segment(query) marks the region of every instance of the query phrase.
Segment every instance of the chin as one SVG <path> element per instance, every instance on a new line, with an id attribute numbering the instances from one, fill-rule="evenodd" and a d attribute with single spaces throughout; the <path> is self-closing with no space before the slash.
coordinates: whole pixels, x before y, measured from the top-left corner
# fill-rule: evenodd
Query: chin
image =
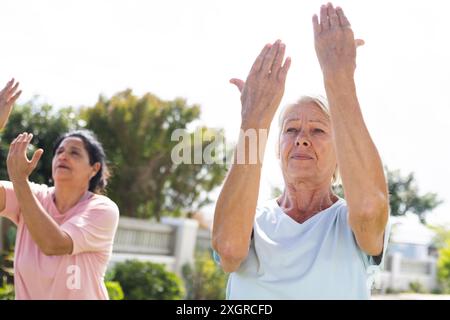
<path id="1" fill-rule="evenodd" d="M 299 180 L 304 180 L 302 179 L 308 180 L 314 177 L 316 177 L 315 176 L 311 170 L 288 170 L 284 175 L 292 179 Z"/>
<path id="2" fill-rule="evenodd" d="M 69 180 L 71 180 L 71 178 L 69 174 L 64 174 L 58 173 L 60 174 L 54 174 L 52 178 L 55 183 L 58 182 L 63 182 Z"/>
<path id="3" fill-rule="evenodd" d="M 303 162 L 305 163 L 298 162 L 300 163 L 290 164 L 286 169 L 286 173 L 290 174 L 299 175 L 310 175 L 315 172 L 316 172 L 316 168 L 310 164 L 308 163 Z"/>

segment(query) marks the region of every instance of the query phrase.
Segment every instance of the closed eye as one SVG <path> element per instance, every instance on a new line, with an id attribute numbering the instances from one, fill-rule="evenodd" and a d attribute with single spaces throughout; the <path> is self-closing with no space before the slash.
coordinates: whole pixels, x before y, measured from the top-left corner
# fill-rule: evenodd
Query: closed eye
<path id="1" fill-rule="evenodd" d="M 295 132 L 293 133 L 297 132 L 297 129 L 293 127 L 291 127 L 287 129 L 286 132 L 288 133 L 292 133 Z"/>
<path id="2" fill-rule="evenodd" d="M 319 128 L 316 128 L 312 130 L 314 131 L 312 132 L 317 133 L 325 133 L 325 131 Z"/>

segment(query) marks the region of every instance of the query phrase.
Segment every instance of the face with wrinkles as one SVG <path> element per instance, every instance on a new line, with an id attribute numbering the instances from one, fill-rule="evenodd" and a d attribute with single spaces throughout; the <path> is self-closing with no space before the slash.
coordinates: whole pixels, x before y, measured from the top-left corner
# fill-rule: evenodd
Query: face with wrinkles
<path id="1" fill-rule="evenodd" d="M 331 121 L 321 108 L 314 102 L 305 102 L 303 101 L 287 109 L 282 116 L 281 125 L 281 129 L 279 137 L 279 157 L 281 161 L 281 166 L 283 174 L 289 181 L 307 181 L 320 183 L 324 181 L 329 181 L 330 185 L 337 163 L 333 140 Z"/>
<path id="2" fill-rule="evenodd" d="M 56 150 L 52 163 L 52 174 L 55 184 L 59 182 L 69 181 L 75 184 L 88 186 L 91 178 L 94 177 L 100 166 L 98 162 L 91 165 L 89 155 L 82 140 L 77 137 L 68 137 L 62 141 Z"/>

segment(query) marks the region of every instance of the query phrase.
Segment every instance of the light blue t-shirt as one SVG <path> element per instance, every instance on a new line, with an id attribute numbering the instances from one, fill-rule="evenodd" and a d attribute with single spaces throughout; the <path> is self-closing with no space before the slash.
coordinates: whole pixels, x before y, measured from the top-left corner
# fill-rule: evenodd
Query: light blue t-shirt
<path id="1" fill-rule="evenodd" d="M 282 211 L 275 198 L 257 208 L 252 238 L 248 255 L 237 271 L 230 274 L 227 287 L 227 299 L 370 299 L 370 291 L 373 281 L 373 274 L 379 271 L 388 242 L 389 227 L 386 228 L 383 255 L 379 265 L 359 248 L 348 222 L 348 212 L 345 200 L 340 199 L 330 207 L 320 212 L 301 224 L 297 222 Z"/>

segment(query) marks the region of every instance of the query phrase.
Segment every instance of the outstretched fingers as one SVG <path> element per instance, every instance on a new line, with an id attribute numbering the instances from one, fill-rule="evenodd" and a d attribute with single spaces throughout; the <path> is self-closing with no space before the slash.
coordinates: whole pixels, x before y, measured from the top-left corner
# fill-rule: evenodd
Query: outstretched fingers
<path id="1" fill-rule="evenodd" d="M 41 149 L 36 150 L 32 157 L 31 162 L 30 160 L 30 165 L 33 170 L 35 169 L 41 157 L 44 152 L 44 150 L 40 148 Z"/>
<path id="2" fill-rule="evenodd" d="M 366 42 L 362 39 L 355 39 L 355 43 L 356 47 L 359 47 L 364 45 L 365 43 Z"/>
<path id="3" fill-rule="evenodd" d="M 285 83 L 286 78 L 291 64 L 291 58 L 289 57 L 288 56 L 285 60 L 284 64 L 280 69 L 278 73 L 278 81 Z"/>
<path id="4" fill-rule="evenodd" d="M 336 28 L 340 26 L 340 23 L 339 18 L 335 9 L 331 3 L 329 3 L 327 7 L 328 17 L 330 25 L 330 28 Z"/>
<path id="5" fill-rule="evenodd" d="M 13 78 L 9 81 L 8 81 L 4 88 L 0 91 L 0 94 L 2 94 L 10 90 L 14 82 L 14 78 Z"/>
<path id="6" fill-rule="evenodd" d="M 32 137 L 32 135 L 25 132 L 26 133 L 23 133 L 16 143 L 17 144 L 17 148 L 16 151 L 25 155 L 26 157 L 26 151 L 30 141 Z"/>
<path id="7" fill-rule="evenodd" d="M 328 17 L 328 12 L 327 5 L 322 5 L 320 11 L 320 23 L 321 31 L 325 31 L 330 29 L 330 23 Z"/>
<path id="8" fill-rule="evenodd" d="M 15 95 L 10 98 L 7 102 L 8 105 L 12 106 L 20 96 L 22 92 L 23 91 L 18 91 Z"/>
<path id="9" fill-rule="evenodd" d="M 17 84 L 16 82 L 14 86 L 13 86 L 7 91 L 8 95 L 11 95 L 18 89 L 19 83 L 18 81 Z"/>
<path id="10" fill-rule="evenodd" d="M 340 7 L 336 7 L 336 12 L 339 18 L 339 20 L 341 27 L 351 27 L 351 25 L 344 12 L 342 8 Z"/>
<path id="11" fill-rule="evenodd" d="M 280 44 L 279 46 L 275 57 L 271 68 L 271 74 L 276 76 L 277 78 L 278 76 L 279 71 L 281 68 L 283 63 L 285 52 L 286 47 L 284 43 L 280 42 Z"/>
<path id="12" fill-rule="evenodd" d="M 314 33 L 314 37 L 316 37 L 320 34 L 321 30 L 321 25 L 320 25 L 318 16 L 315 13 L 312 18 L 313 27 Z"/>
<path id="13" fill-rule="evenodd" d="M 269 50 L 271 49 L 272 45 L 270 44 L 266 44 L 256 59 L 251 69 L 250 73 L 253 73 L 258 72 L 261 70 L 263 63 L 265 57 Z"/>
<path id="14" fill-rule="evenodd" d="M 2 102 L 7 108 L 11 108 L 11 107 L 19 97 L 22 92 L 23 91 L 17 91 L 17 90 L 19 86 L 19 82 L 14 83 L 16 82 L 15 81 L 13 77 L 5 86 L 0 92 L 0 97 Z"/>
<path id="15" fill-rule="evenodd" d="M 18 148 L 19 141 L 22 139 L 23 134 L 20 134 L 11 142 L 8 154 L 8 156 L 15 154 Z"/>
<path id="16" fill-rule="evenodd" d="M 272 46 L 265 56 L 262 64 L 261 71 L 264 75 L 269 74 L 270 72 L 276 56 L 278 52 L 281 42 L 280 40 L 277 40 Z"/>
<path id="17" fill-rule="evenodd" d="M 237 78 L 233 78 L 228 81 L 232 84 L 234 84 L 238 89 L 241 93 L 242 93 L 245 83 L 243 80 Z"/>

